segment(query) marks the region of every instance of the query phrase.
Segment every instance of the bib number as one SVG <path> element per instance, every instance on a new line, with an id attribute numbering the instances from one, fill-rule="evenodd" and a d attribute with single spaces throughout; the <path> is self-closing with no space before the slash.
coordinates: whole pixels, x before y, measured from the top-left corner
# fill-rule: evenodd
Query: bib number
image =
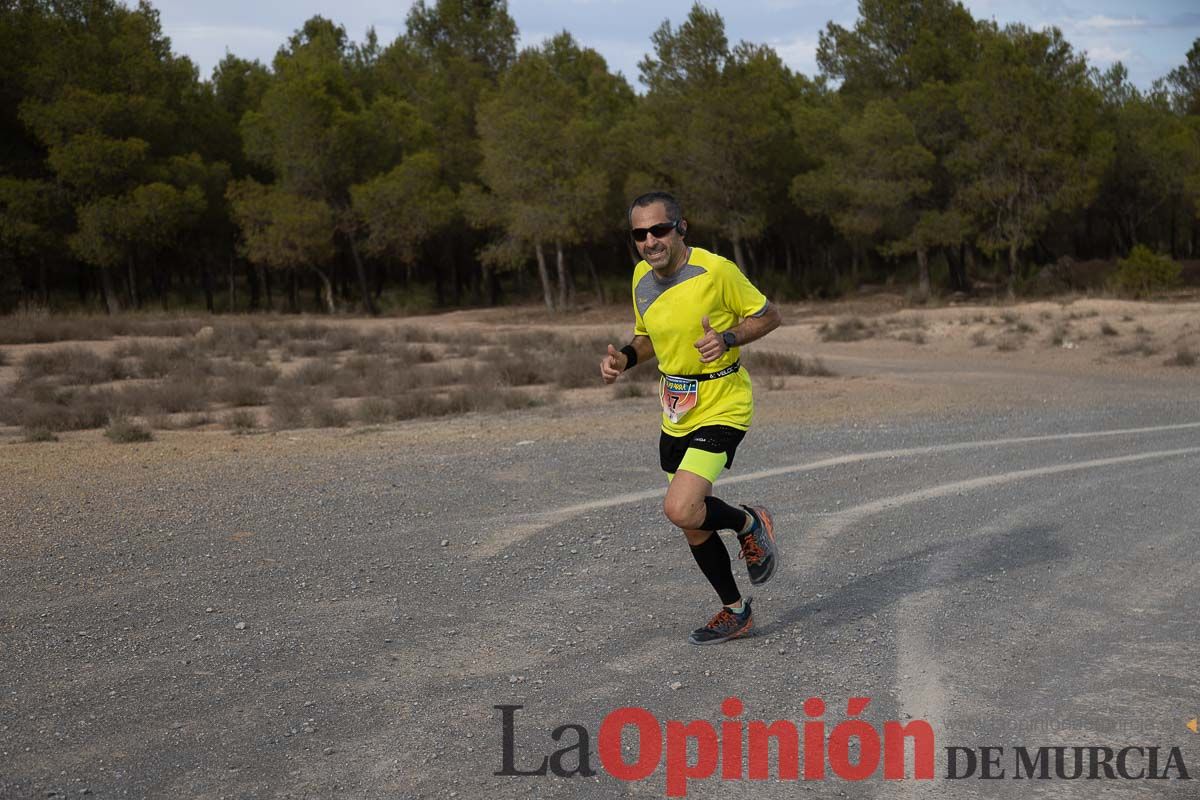
<path id="1" fill-rule="evenodd" d="M 673 424 L 679 423 L 681 419 L 697 405 L 698 395 L 698 381 L 694 379 L 681 378 L 670 376 L 663 376 L 660 381 L 660 400 L 664 413 Z"/>

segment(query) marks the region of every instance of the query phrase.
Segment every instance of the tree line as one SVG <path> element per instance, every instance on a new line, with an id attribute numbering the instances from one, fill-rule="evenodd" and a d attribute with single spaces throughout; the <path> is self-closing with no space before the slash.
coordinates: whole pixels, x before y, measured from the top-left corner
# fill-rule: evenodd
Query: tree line
<path id="1" fill-rule="evenodd" d="M 652 188 L 669 188 L 683 200 L 693 243 L 728 254 L 774 297 L 831 296 L 868 282 L 886 282 L 915 292 L 970 291 L 983 284 L 1012 293 L 1044 265 L 1124 257 L 1139 245 L 1175 258 L 1194 257 L 1200 244 L 1200 39 L 1181 65 L 1143 92 L 1120 63 L 1099 71 L 1057 31 L 978 20 L 953 0 L 862 0 L 852 28 L 829 23 L 819 37 L 817 75 L 793 73 L 769 45 L 728 41 L 721 15 L 697 3 L 681 23 L 662 22 L 638 67 L 642 93 L 566 31 L 518 53 L 516 27 L 503 0 L 417 0 L 402 34 L 386 45 L 371 30 L 357 43 L 335 21 L 313 16 L 282 45 L 269 66 L 228 53 L 205 81 L 189 58 L 174 53 L 149 2 L 130 8 L 113 0 L 4 0 L 0 19 L 0 308 L 131 308 L 202 301 L 209 310 L 319 307 L 325 311 L 488 304 L 537 296 L 548 308 L 568 309 L 584 291 L 604 300 L 622 299 L 632 256 L 624 214 L 629 198 Z"/>

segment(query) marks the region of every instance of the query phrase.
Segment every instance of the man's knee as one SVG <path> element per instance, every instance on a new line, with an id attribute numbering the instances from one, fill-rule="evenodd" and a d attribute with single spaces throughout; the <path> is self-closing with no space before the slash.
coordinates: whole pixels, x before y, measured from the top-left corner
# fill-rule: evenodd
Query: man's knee
<path id="1" fill-rule="evenodd" d="M 668 494 L 664 501 L 663 508 L 665 514 L 672 524 L 686 530 L 699 528 L 705 517 L 705 506 L 702 498 L 698 499 L 684 496 L 675 496 Z"/>

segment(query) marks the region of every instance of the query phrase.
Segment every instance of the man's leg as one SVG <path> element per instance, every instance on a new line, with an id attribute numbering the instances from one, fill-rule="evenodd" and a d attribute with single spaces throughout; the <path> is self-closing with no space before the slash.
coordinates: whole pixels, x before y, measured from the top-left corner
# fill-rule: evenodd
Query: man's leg
<path id="1" fill-rule="evenodd" d="M 664 510 L 671 521 L 683 530 L 697 564 L 721 599 L 724 608 L 704 627 L 693 632 L 689 640 L 695 644 L 711 644 L 744 635 L 752 626 L 750 600 L 743 601 L 732 572 L 731 559 L 723 541 L 715 531 L 730 528 L 738 531 L 745 523 L 747 515 L 711 496 L 712 482 L 706 477 L 681 468 L 673 477 L 664 504 Z M 725 464 L 722 454 L 718 471 Z"/>

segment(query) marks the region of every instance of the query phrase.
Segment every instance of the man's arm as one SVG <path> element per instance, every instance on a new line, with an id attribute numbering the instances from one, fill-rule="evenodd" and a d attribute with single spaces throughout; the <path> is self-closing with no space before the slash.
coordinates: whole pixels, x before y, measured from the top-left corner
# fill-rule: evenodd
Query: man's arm
<path id="1" fill-rule="evenodd" d="M 607 353 L 602 360 L 600 365 L 602 377 L 605 383 L 612 384 L 620 374 L 628 368 L 629 360 L 625 353 L 616 349 L 610 343 Z M 649 337 L 642 335 L 635 335 L 630 343 L 637 356 L 636 363 L 641 363 L 654 357 L 655 353 L 653 345 Z"/>
<path id="2" fill-rule="evenodd" d="M 781 324 L 781 315 L 776 305 L 768 303 L 765 311 L 761 315 L 744 318 L 741 323 L 726 331 L 717 332 L 709 326 L 707 316 L 702 319 L 704 334 L 694 345 L 699 352 L 701 363 L 709 363 L 721 357 L 728 349 L 723 338 L 723 333 L 732 332 L 736 338 L 735 346 L 740 347 L 761 338 Z"/>
<path id="3" fill-rule="evenodd" d="M 778 327 L 783 320 L 776 304 L 768 303 L 766 311 L 760 316 L 746 318 L 738 325 L 730 329 L 735 334 L 738 348 L 761 338 Z"/>

